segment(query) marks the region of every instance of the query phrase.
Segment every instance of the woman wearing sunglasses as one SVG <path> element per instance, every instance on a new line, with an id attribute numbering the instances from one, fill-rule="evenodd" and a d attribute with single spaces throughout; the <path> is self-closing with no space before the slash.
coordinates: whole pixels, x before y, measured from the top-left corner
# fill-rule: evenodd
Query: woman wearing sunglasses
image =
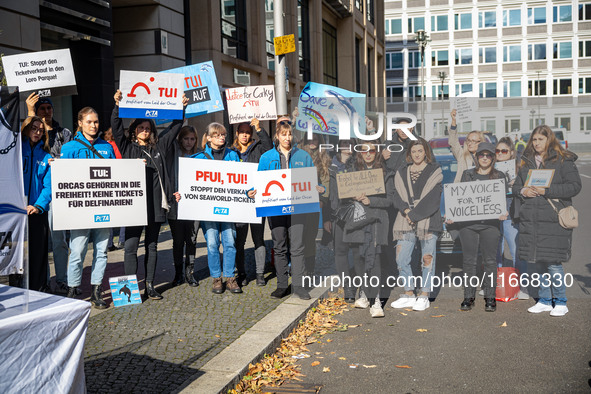
<path id="1" fill-rule="evenodd" d="M 473 278 L 477 276 L 477 269 L 478 251 L 480 250 L 484 269 L 482 286 L 484 291 L 485 305 L 485 311 L 492 312 L 496 311 L 496 289 L 497 267 L 496 258 L 500 235 L 500 220 L 506 220 L 509 213 L 505 213 L 497 219 L 479 220 L 458 223 L 461 225 L 459 233 L 463 252 L 464 292 L 464 299 L 461 305 L 461 310 L 468 311 L 474 306 L 476 288 Z M 461 182 L 483 181 L 494 179 L 506 179 L 504 174 L 494 168 L 496 158 L 494 145 L 488 142 L 481 142 L 476 151 L 475 167 L 464 171 L 461 178 Z M 451 219 L 445 222 L 451 225 Z"/>
<path id="2" fill-rule="evenodd" d="M 505 241 L 507 242 L 513 263 L 513 267 L 517 269 L 523 278 L 527 273 L 527 263 L 519 258 L 517 254 L 518 234 L 518 222 L 513 220 L 514 213 L 513 198 L 513 194 L 511 188 L 507 196 L 507 209 L 510 214 L 509 218 L 501 223 L 501 238 L 497 253 L 497 266 L 502 268 L 504 257 L 503 258 Z M 503 137 L 498 141 L 495 152 L 497 163 L 504 162 L 511 160 L 515 160 L 517 152 L 513 143 L 510 137 Z M 518 295 L 518 299 L 529 299 L 527 287 L 521 287 Z M 512 187 L 516 179 L 509 179 L 509 186 Z M 515 168 L 515 174 L 518 170 L 518 166 L 516 161 Z"/>

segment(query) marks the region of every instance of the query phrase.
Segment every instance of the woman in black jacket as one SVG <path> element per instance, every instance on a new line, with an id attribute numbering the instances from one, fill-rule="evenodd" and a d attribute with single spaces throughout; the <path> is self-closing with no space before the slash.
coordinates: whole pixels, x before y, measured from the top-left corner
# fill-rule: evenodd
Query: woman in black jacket
<path id="1" fill-rule="evenodd" d="M 258 119 L 254 118 L 249 122 L 244 122 L 239 124 L 236 130 L 234 142 L 231 148 L 238 153 L 241 162 L 258 163 L 262 154 L 273 148 L 273 143 L 270 137 L 264 129 L 260 127 L 260 123 Z M 251 237 L 255 247 L 256 277 L 256 284 L 261 287 L 266 285 L 264 274 L 266 255 L 266 250 L 264 240 L 264 217 L 261 223 L 250 223 Z M 246 275 L 244 249 L 249 227 L 249 223 L 236 223 L 236 239 L 235 243 L 236 253 L 236 267 L 238 271 L 238 283 L 242 286 L 248 285 L 248 279 Z M 257 140 L 252 139 L 254 129 L 258 136 Z"/>
<path id="2" fill-rule="evenodd" d="M 530 276 L 530 284 L 535 288 L 539 283 L 539 301 L 527 310 L 532 313 L 550 312 L 551 316 L 563 316 L 568 313 L 563 263 L 571 258 L 572 229 L 565 229 L 560 225 L 556 211 L 572 204 L 572 198 L 580 192 L 582 184 L 575 162 L 578 158 L 575 154 L 562 148 L 551 129 L 545 124 L 534 129 L 522 156 L 521 167 L 513 187 L 513 193 L 518 199 L 519 206 L 518 215 L 520 224 L 518 249 L 520 258 L 533 264 L 533 272 Z M 547 188 L 525 186 L 530 170 L 547 169 L 555 171 L 550 184 Z"/>
<path id="3" fill-rule="evenodd" d="M 115 104 L 111 118 L 111 125 L 116 144 L 123 158 L 132 158 L 143 159 L 146 164 L 146 181 L 147 221 L 145 239 L 145 250 L 144 263 L 146 279 L 146 295 L 151 299 L 162 299 L 161 295 L 155 290 L 153 284 L 157 261 L 157 245 L 161 224 L 166 221 L 166 215 L 172 201 L 174 192 L 171 177 L 168 173 L 166 163 L 167 157 L 174 157 L 175 141 L 182 126 L 183 120 L 175 120 L 169 127 L 171 131 L 165 131 L 163 138 L 158 138 L 157 131 L 154 121 L 150 119 L 135 119 L 129 127 L 128 132 L 129 137 L 125 136 L 122 119 L 119 118 L 119 103 L 122 97 L 122 92 L 118 89 L 114 96 Z M 137 274 L 137 253 L 140 237 L 145 226 L 126 227 L 124 262 L 125 275 Z M 183 94 L 183 103 L 186 107 L 188 100 Z"/>

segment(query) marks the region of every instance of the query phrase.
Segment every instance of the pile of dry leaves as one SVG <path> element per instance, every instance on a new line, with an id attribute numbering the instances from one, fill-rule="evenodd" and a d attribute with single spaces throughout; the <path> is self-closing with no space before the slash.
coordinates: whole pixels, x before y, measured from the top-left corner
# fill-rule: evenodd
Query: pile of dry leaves
<path id="1" fill-rule="evenodd" d="M 262 361 L 254 365 L 250 364 L 248 372 L 230 393 L 260 393 L 265 385 L 278 386 L 287 380 L 301 380 L 297 376 L 301 376 L 300 367 L 296 364 L 299 359 L 310 357 L 306 345 L 316 342 L 321 337 L 330 332 L 346 330 L 346 326 L 339 326 L 337 320 L 332 318 L 336 315 L 341 314 L 347 309 L 347 305 L 342 299 L 334 298 L 328 298 L 320 301 L 318 305 L 309 311 L 304 321 L 300 321 L 298 325 L 287 338 L 283 339 L 281 345 L 273 355 L 265 355 Z"/>

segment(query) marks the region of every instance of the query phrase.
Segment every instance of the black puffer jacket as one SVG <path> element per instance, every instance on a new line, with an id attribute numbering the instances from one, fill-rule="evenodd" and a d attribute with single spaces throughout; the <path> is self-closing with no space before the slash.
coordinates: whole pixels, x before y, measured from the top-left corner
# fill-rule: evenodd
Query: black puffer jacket
<path id="1" fill-rule="evenodd" d="M 234 146 L 228 148 L 235 151 L 243 162 L 255 163 L 259 162 L 261 156 L 266 152 L 273 148 L 273 142 L 270 137 L 268 133 L 262 128 L 257 132 L 258 140 L 254 140 L 252 144 L 248 147 L 244 155 Z"/>
<path id="2" fill-rule="evenodd" d="M 540 168 L 555 170 L 550 187 L 546 190 L 545 195 L 532 198 L 522 197 L 521 192 L 530 169 L 536 169 L 535 157 L 522 155 L 523 162 L 513 186 L 513 192 L 521 204 L 516 214 L 519 218 L 519 241 L 518 252 L 520 258 L 529 262 L 540 262 L 548 263 L 567 262 L 571 256 L 572 230 L 566 229 L 560 226 L 557 214 L 548 202 L 547 198 L 558 199 L 562 202 L 554 202 L 557 209 L 572 205 L 572 198 L 580 192 L 582 186 L 580 177 L 575 163 L 577 156 L 571 152 L 565 159 L 557 158 L 557 153 L 552 151 L 547 159 Z"/>

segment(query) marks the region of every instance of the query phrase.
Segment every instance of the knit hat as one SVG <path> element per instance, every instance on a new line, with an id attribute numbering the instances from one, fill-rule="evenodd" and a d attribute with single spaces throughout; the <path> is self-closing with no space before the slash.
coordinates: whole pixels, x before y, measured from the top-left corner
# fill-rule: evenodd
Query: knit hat
<path id="1" fill-rule="evenodd" d="M 48 97 L 42 97 L 44 98 L 40 98 L 35 104 L 35 113 L 37 112 L 41 104 L 49 104 L 53 109 L 53 104 L 50 98 Z"/>

